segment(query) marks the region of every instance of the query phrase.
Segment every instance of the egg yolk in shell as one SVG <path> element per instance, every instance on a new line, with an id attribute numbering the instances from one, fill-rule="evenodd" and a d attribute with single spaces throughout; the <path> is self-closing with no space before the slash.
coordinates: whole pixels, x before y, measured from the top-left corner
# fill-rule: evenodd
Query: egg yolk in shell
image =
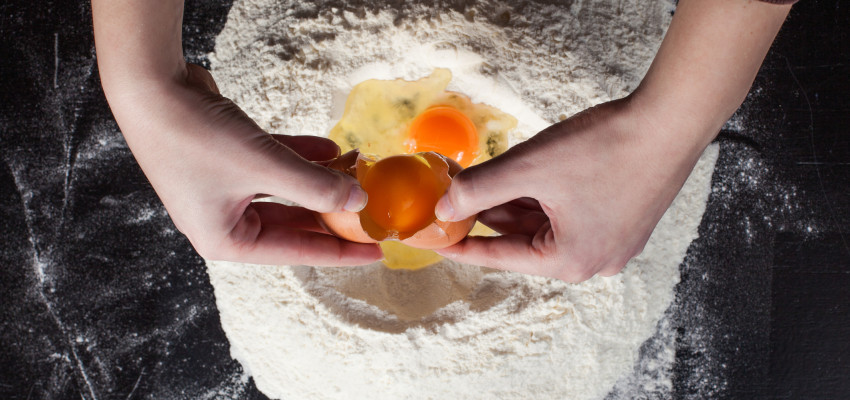
<path id="1" fill-rule="evenodd" d="M 406 239 L 435 221 L 434 209 L 440 197 L 445 193 L 451 180 L 448 174 L 448 164 L 434 153 L 419 153 L 419 154 L 391 156 L 374 162 L 361 162 L 357 170 L 358 179 L 370 198 L 360 214 L 361 225 L 368 235 L 376 240 L 397 239 Z"/>
<path id="2" fill-rule="evenodd" d="M 474 159 L 478 157 L 478 147 L 479 139 L 475 124 L 462 112 L 451 106 L 436 106 L 427 109 L 411 121 L 405 142 L 407 152 L 412 153 L 433 151 L 452 158 L 465 168 L 471 165 Z"/>

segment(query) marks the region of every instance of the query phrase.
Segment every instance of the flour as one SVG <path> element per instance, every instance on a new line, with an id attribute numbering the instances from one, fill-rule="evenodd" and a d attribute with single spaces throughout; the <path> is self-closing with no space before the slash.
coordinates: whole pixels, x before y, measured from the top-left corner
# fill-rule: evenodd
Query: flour
<path id="1" fill-rule="evenodd" d="M 483 399 L 600 399 L 617 385 L 617 393 L 635 386 L 669 392 L 674 334 L 662 319 L 673 298 L 681 261 L 694 238 L 708 197 L 717 146 L 708 149 L 641 253 L 615 278 L 595 278 L 578 285 L 445 261 L 420 271 L 391 271 L 378 264 L 354 268 L 318 268 L 303 266 L 263 266 L 207 261 L 207 266 L 231 352 L 268 397 L 291 399 L 415 399 L 446 398 Z M 210 57 L 213 73 L 223 94 L 233 99 L 264 129 L 276 133 L 325 135 L 339 116 L 349 89 L 366 78 L 421 78 L 437 66 L 451 69 L 455 78 L 450 87 L 516 116 L 520 123 L 511 137 L 513 145 L 553 122 L 598 103 L 623 96 L 634 89 L 647 68 L 669 22 L 672 5 L 665 0 L 576 0 L 564 6 L 526 1 L 453 3 L 452 9 L 411 2 L 374 5 L 364 2 L 250 0 L 236 3 Z M 638 363 L 640 345 L 659 330 L 656 358 Z M 627 379 L 635 367 L 653 372 L 652 378 Z"/>

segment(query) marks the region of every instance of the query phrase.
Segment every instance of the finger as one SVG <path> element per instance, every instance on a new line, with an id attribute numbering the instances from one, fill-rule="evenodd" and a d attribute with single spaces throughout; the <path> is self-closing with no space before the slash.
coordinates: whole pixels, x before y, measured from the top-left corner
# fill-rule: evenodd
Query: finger
<path id="1" fill-rule="evenodd" d="M 340 155 L 340 149 L 338 145 L 330 139 L 314 136 L 295 136 L 276 134 L 270 134 L 274 139 L 293 150 L 302 157 L 310 161 L 317 162 L 329 161 L 336 158 Z"/>
<path id="2" fill-rule="evenodd" d="M 434 250 L 439 254 L 454 261 L 493 268 L 529 274 L 546 276 L 547 271 L 543 270 L 539 251 L 534 248 L 532 236 L 514 234 L 494 237 L 468 237 L 455 245 L 442 249 Z"/>
<path id="3" fill-rule="evenodd" d="M 334 212 L 343 210 L 356 212 L 365 207 L 367 195 L 354 178 L 345 174 L 305 160 L 293 150 L 268 135 L 259 138 L 258 150 L 253 157 L 246 160 L 253 164 L 251 170 L 258 171 L 257 175 L 245 178 L 251 180 L 249 190 L 255 193 L 266 193 L 291 201 L 311 210 L 319 212 Z"/>
<path id="4" fill-rule="evenodd" d="M 369 264 L 380 260 L 383 256 L 379 246 L 375 244 L 367 244 L 350 242 L 330 235 L 293 229 L 277 225 L 268 225 L 263 227 L 255 242 L 244 255 L 247 259 L 256 257 L 261 264 L 278 264 L 285 260 L 291 264 L 298 264 L 316 266 L 352 266 Z"/>
<path id="5" fill-rule="evenodd" d="M 483 163 L 466 169 L 458 173 L 453 179 L 448 191 L 439 201 L 434 212 L 441 221 L 455 221 L 464 219 L 479 212 L 522 197 L 534 197 L 545 177 L 538 177 L 539 166 L 534 164 L 534 158 L 526 146 L 519 148 L 517 146 L 502 155 Z"/>
<path id="6" fill-rule="evenodd" d="M 542 211 L 542 208 L 540 204 L 536 199 L 528 197 L 521 197 L 510 202 L 507 204 L 511 204 L 515 206 L 531 210 L 535 210 Z"/>
<path id="7" fill-rule="evenodd" d="M 471 236 L 452 246 L 434 251 L 454 261 L 528 274 L 559 279 L 571 283 L 577 283 L 589 279 L 595 274 L 596 270 L 571 262 L 565 254 L 559 254 L 554 241 L 554 233 L 549 224 L 545 224 L 534 236 L 514 234 L 495 237 L 477 237 Z"/>
<path id="8" fill-rule="evenodd" d="M 483 211 L 477 217 L 479 221 L 503 235 L 514 234 L 520 234 L 528 236 L 532 236 L 541 229 L 542 226 L 549 221 L 548 217 L 543 211 L 535 210 L 531 210 L 527 208 L 518 206 L 513 201 L 512 202 Z"/>
<path id="9" fill-rule="evenodd" d="M 252 204 L 241 217 L 223 245 L 218 248 L 208 250 L 204 257 L 232 261 L 271 265 L 290 264 L 298 264 L 318 266 L 364 265 L 380 260 L 383 256 L 381 250 L 376 244 L 365 244 L 346 241 L 330 235 L 296 229 L 288 226 L 272 224 L 262 220 L 257 208 Z"/>
<path id="10" fill-rule="evenodd" d="M 277 203 L 269 202 L 255 202 L 248 205 L 257 212 L 263 224 L 280 225 L 296 229 L 321 233 L 328 233 L 317 221 L 315 212 L 306 209 L 301 207 L 289 206 Z"/>
<path id="11" fill-rule="evenodd" d="M 298 230 L 276 225 L 264 226 L 253 245 L 239 247 L 234 254 L 235 260 L 252 263 L 275 265 L 285 264 L 292 265 L 327 266 L 352 266 L 369 264 L 380 260 L 383 256 L 378 245 L 349 242 L 326 234 Z"/>

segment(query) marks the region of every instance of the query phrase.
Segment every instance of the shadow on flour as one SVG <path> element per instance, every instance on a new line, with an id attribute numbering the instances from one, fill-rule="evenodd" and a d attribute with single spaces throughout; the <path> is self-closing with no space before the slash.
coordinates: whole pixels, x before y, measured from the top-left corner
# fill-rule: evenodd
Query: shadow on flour
<path id="1" fill-rule="evenodd" d="M 367 329 L 391 333 L 401 333 L 411 328 L 422 327 L 429 330 L 437 330 L 441 325 L 455 323 L 465 318 L 471 313 L 483 312 L 500 303 L 517 290 L 516 285 L 508 284 L 502 279 L 496 279 L 502 272 L 474 266 L 461 265 L 445 260 L 436 265 L 416 271 L 388 269 L 379 263 L 361 267 L 344 268 L 299 266 L 292 269 L 306 291 L 318 299 L 330 310 L 343 320 Z"/>

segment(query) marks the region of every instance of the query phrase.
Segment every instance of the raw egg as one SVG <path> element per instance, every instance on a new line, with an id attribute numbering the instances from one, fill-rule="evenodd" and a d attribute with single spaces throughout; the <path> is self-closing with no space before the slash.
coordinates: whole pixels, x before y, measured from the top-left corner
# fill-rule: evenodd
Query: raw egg
<path id="1" fill-rule="evenodd" d="M 464 94 L 445 90 L 453 77 L 448 69 L 438 68 L 430 75 L 416 81 L 396 80 L 368 80 L 355 85 L 347 99 L 341 120 L 330 130 L 329 137 L 341 147 L 342 153 L 359 148 L 362 152 L 383 157 L 399 154 L 433 151 L 452 158 L 465 167 L 485 161 L 504 152 L 508 148 L 507 133 L 516 127 L 517 121 L 514 117 L 486 104 L 474 103 Z"/>
<path id="2" fill-rule="evenodd" d="M 470 119 L 460 111 L 450 106 L 436 106 L 427 109 L 413 119 L 409 126 L 404 144 L 408 153 L 431 151 L 437 152 L 455 160 L 464 168 L 470 166 L 479 155 L 477 129 Z"/>
<path id="3" fill-rule="evenodd" d="M 401 243 L 417 249 L 439 249 L 457 243 L 469 233 L 475 222 L 475 216 L 457 222 L 445 222 L 435 219 L 434 206 L 447 189 L 453 176 L 462 169 L 458 163 L 451 159 L 433 152 L 395 155 L 383 159 L 362 154 L 357 150 L 351 150 L 330 164 L 329 168 L 336 169 L 355 177 L 369 196 L 366 207 L 358 213 L 344 211 L 320 214 L 320 220 L 325 228 L 334 235 L 356 242 L 373 243 L 388 240 L 397 240 Z"/>
<path id="4" fill-rule="evenodd" d="M 335 166 L 357 177 L 369 195 L 367 206 L 360 214 L 330 216 L 330 224 L 326 214 L 323 218 L 331 232 L 351 240 L 363 242 L 379 242 L 385 254 L 384 264 L 391 268 L 417 269 L 438 262 L 442 257 L 431 251 L 421 249 L 446 247 L 467 235 L 469 229 L 452 230 L 452 243 L 445 241 L 437 230 L 428 245 L 418 241 L 431 226 L 440 227 L 445 233 L 450 231 L 432 216 L 434 205 L 445 190 L 442 172 L 432 176 L 426 172 L 440 171 L 441 165 L 423 155 L 432 152 L 445 156 L 453 177 L 460 169 L 485 161 L 507 150 L 507 133 L 518 125 L 515 118 L 489 105 L 472 102 L 466 95 L 446 90 L 452 77 L 450 70 L 438 68 L 430 75 L 416 81 L 396 80 L 367 80 L 356 85 L 349 94 L 341 120 L 330 130 L 329 137 L 337 143 L 345 154 L 338 159 Z M 363 180 L 359 174 L 381 162 L 378 168 L 371 172 L 369 180 Z M 487 234 L 493 231 L 477 223 L 472 233 Z M 393 158 L 402 154 L 419 154 L 417 158 Z M 358 148 L 363 154 L 349 152 Z M 426 227 L 407 237 L 422 226 Z M 462 236 L 453 235 L 463 230 Z"/>

